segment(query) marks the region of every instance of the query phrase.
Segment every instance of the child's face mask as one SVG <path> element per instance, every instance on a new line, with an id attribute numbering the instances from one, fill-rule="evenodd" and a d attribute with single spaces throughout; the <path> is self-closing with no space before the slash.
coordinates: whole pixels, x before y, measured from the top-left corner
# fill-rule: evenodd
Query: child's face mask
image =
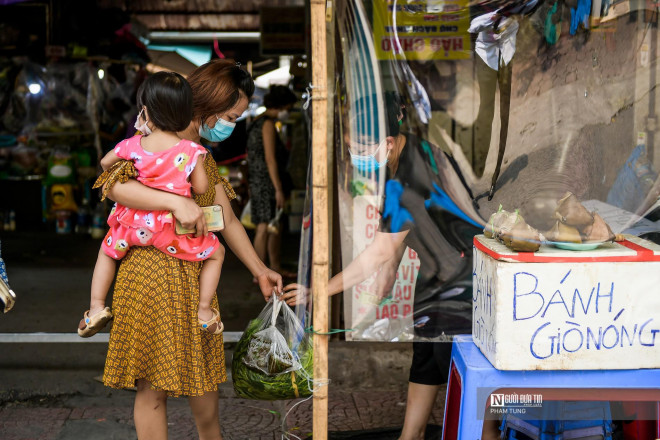
<path id="1" fill-rule="evenodd" d="M 136 121 L 134 125 L 134 128 L 142 133 L 146 136 L 152 133 L 152 131 L 147 124 L 148 122 L 145 118 L 143 124 L 139 124 L 142 117 L 143 111 L 144 113 L 144 108 L 142 108 L 136 119 Z"/>

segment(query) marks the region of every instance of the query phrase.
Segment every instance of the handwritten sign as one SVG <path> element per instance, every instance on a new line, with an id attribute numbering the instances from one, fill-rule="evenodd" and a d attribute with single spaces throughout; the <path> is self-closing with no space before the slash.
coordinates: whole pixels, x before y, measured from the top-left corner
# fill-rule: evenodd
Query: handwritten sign
<path id="1" fill-rule="evenodd" d="M 506 370 L 547 369 L 619 369 L 660 367 L 660 262 L 515 263 L 496 260 L 475 247 L 473 266 L 473 338 L 482 351 L 496 368 Z"/>
<path id="2" fill-rule="evenodd" d="M 373 0 L 374 43 L 378 59 L 385 60 L 396 58 L 403 58 L 411 60 L 445 60 L 470 58 L 471 42 L 468 31 L 470 18 L 467 0 L 457 0 L 397 2 L 390 0 Z"/>

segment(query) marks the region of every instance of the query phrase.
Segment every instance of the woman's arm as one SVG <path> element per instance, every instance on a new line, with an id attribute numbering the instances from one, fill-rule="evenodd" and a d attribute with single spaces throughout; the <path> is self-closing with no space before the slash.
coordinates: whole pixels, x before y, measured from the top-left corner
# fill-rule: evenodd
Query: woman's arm
<path id="1" fill-rule="evenodd" d="M 114 201 L 130 208 L 148 210 L 162 210 L 171 211 L 175 217 L 185 228 L 194 228 L 198 231 L 197 236 L 204 235 L 208 232 L 201 208 L 190 198 L 159 190 L 148 187 L 133 179 L 130 179 L 124 183 L 117 181 L 108 192 L 108 197 Z"/>
<path id="2" fill-rule="evenodd" d="M 275 126 L 272 120 L 268 119 L 263 123 L 262 132 L 265 159 L 268 169 L 269 175 L 276 192 L 276 208 L 279 209 L 283 208 L 284 204 L 284 195 L 282 189 L 282 185 L 279 177 L 278 168 L 276 157 L 276 143 L 275 138 L 277 135 Z"/>
<path id="3" fill-rule="evenodd" d="M 226 242 L 232 251 L 247 268 L 258 281 L 260 288 L 265 299 L 268 300 L 275 289 L 278 293 L 282 291 L 282 280 L 281 276 L 267 267 L 260 259 L 256 253 L 249 238 L 242 225 L 235 215 L 223 187 L 221 183 L 216 186 L 216 195 L 214 203 L 222 206 L 225 226 L 221 233 Z"/>
<path id="4" fill-rule="evenodd" d="M 404 231 L 397 233 L 391 233 L 377 232 L 373 242 L 356 257 L 343 271 L 331 278 L 328 284 L 328 295 L 330 296 L 341 292 L 363 281 L 373 274 L 380 266 L 397 256 L 406 236 L 409 231 Z M 310 291 L 300 284 L 293 283 L 284 287 L 284 293 L 281 298 L 290 305 L 294 305 L 305 302 Z"/>
<path id="5" fill-rule="evenodd" d="M 396 279 L 396 275 L 401 261 L 407 247 L 405 243 L 402 242 L 395 251 L 394 256 L 383 264 L 370 290 L 372 294 L 376 295 L 379 300 L 381 300 L 391 293 Z"/>
<path id="6" fill-rule="evenodd" d="M 204 158 L 205 157 L 201 156 L 197 158 L 197 162 L 190 176 L 190 181 L 192 188 L 193 192 L 198 195 L 204 194 L 208 191 L 209 185 L 209 181 L 208 176 L 205 169 L 203 165 Z"/>
<path id="7" fill-rule="evenodd" d="M 403 243 L 408 231 L 404 231 L 397 233 L 391 233 L 377 232 L 373 242 L 365 249 L 341 272 L 333 277 L 328 284 L 328 294 L 333 295 L 341 292 L 363 281 L 376 272 L 377 269 L 383 264 L 394 257 L 399 246 Z"/>

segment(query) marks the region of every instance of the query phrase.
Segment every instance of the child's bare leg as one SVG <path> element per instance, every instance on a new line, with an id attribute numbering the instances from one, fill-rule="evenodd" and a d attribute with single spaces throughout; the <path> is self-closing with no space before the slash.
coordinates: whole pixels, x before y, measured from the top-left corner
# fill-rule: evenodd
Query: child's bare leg
<path id="1" fill-rule="evenodd" d="M 210 320 L 213 316 L 211 309 L 211 303 L 215 295 L 220 277 L 222 265 L 224 260 L 225 252 L 224 246 L 220 245 L 218 249 L 207 259 L 203 263 L 200 275 L 200 296 L 198 312 L 198 318 L 204 321 Z"/>
<path id="2" fill-rule="evenodd" d="M 96 264 L 94 269 L 91 287 L 91 295 L 89 312 L 88 316 L 92 316 L 105 308 L 105 302 L 108 290 L 109 290 L 115 275 L 116 264 L 114 260 L 110 257 L 100 248 Z"/>

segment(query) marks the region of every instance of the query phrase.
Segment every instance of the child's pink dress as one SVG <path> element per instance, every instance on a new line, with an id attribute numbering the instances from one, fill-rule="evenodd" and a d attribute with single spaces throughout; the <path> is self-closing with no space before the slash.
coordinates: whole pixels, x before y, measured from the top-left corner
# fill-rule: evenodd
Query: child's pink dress
<path id="1" fill-rule="evenodd" d="M 175 219 L 170 211 L 150 211 L 128 208 L 120 204 L 115 204 L 108 218 L 110 229 L 101 247 L 107 255 L 115 259 L 121 259 L 131 246 L 153 246 L 167 254 L 183 260 L 196 261 L 207 259 L 219 246 L 219 242 L 213 232 L 201 237 L 196 237 L 192 234 L 180 235 L 175 234 Z M 139 173 L 137 180 L 150 187 L 189 197 L 191 197 L 191 185 L 188 179 L 200 157 L 208 153 L 205 148 L 188 140 L 181 140 L 174 146 L 164 151 L 152 153 L 144 150 L 141 145 L 142 136 L 138 135 L 122 141 L 115 146 L 114 153 L 121 158 L 134 161 L 135 167 Z"/>

